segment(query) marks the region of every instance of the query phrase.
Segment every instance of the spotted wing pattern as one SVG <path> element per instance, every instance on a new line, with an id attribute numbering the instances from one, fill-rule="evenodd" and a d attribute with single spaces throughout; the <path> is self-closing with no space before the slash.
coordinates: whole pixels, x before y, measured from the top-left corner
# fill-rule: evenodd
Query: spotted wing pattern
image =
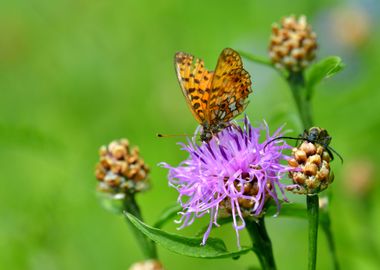
<path id="1" fill-rule="evenodd" d="M 240 55 L 235 51 L 229 48 L 225 48 L 222 52 L 218 60 L 211 85 L 211 89 L 208 106 L 206 109 L 207 115 L 207 120 L 212 126 L 212 123 L 227 123 L 241 113 L 246 107 L 248 103 L 247 99 L 248 95 L 252 92 L 250 76 L 247 71 L 243 69 L 242 61 Z"/>
<path id="2" fill-rule="evenodd" d="M 199 59 L 194 60 L 192 55 L 182 52 L 178 52 L 175 56 L 175 64 L 177 76 L 183 93 L 190 108 L 195 118 L 204 128 L 204 132 L 217 132 L 223 126 L 242 112 L 243 112 L 248 103 L 247 99 L 248 95 L 252 92 L 250 76 L 247 71 L 243 69 L 243 65 L 240 55 L 231 48 L 224 49 L 219 57 L 217 65 L 214 73 L 205 69 L 203 60 Z"/>
<path id="3" fill-rule="evenodd" d="M 203 60 L 199 59 L 194 60 L 194 58 L 192 55 L 182 52 L 178 52 L 175 56 L 175 64 L 177 76 L 184 95 L 192 113 L 197 121 L 201 124 L 206 120 L 207 110 L 207 105 L 211 88 L 211 84 L 213 73 L 205 69 Z"/>

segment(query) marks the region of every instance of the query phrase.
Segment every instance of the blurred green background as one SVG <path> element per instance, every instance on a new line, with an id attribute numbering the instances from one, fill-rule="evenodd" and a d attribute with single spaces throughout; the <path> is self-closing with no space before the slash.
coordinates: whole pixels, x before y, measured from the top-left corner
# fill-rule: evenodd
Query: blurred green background
<path id="1" fill-rule="evenodd" d="M 379 1 L 247 1 L 176 1 L 128 1 L 75 0 L 59 1 L 37 0 L 2 0 L 0 4 L 0 157 L 2 186 L 0 190 L 0 269 L 126 269 L 134 262 L 143 258 L 122 217 L 108 212 L 100 206 L 95 190 L 94 168 L 98 158 L 98 148 L 114 139 L 125 137 L 140 148 L 142 155 L 151 168 L 152 190 L 137 196 L 147 223 L 152 224 L 165 207 L 176 201 L 177 193 L 167 185 L 166 170 L 155 165 L 162 161 L 175 165 L 186 157 L 175 143 L 182 138 L 157 139 L 155 133 L 192 133 L 197 125 L 186 105 L 175 76 L 173 64 L 174 53 L 181 50 L 203 57 L 208 68 L 213 69 L 221 49 L 228 47 L 265 56 L 272 23 L 289 14 L 306 14 L 319 38 L 319 58 L 330 55 L 341 55 L 347 66 L 343 73 L 319 86 L 313 101 L 315 123 L 328 129 L 333 138 L 332 145 L 345 158 L 345 163 L 334 162 L 335 181 L 331 188 L 333 196 L 330 206 L 339 258 L 343 269 L 378 269 L 380 262 L 380 237 L 378 226 L 380 220 L 379 177 L 376 173 L 380 159 L 378 139 L 380 135 L 379 92 L 380 57 Z M 293 100 L 285 82 L 272 69 L 244 61 L 254 80 L 254 90 L 247 112 L 254 124 L 266 119 L 273 130 L 285 122 L 295 135 L 301 132 Z M 305 220 L 270 218 L 268 224 L 279 269 L 305 269 L 307 258 L 307 224 Z M 201 260 L 179 256 L 159 248 L 161 259 L 167 269 L 245 269 L 249 266 L 259 266 L 253 253 L 238 260 Z M 320 232 L 317 269 L 333 269 L 324 236 Z M 213 231 L 214 236 L 224 236 L 234 249 L 235 235 L 230 225 Z M 179 232 L 189 236 L 197 229 L 193 227 Z M 165 226 L 168 231 L 176 232 L 175 223 Z M 242 243 L 248 243 L 247 235 L 243 232 Z M 296 201 L 304 198 L 291 197 Z"/>

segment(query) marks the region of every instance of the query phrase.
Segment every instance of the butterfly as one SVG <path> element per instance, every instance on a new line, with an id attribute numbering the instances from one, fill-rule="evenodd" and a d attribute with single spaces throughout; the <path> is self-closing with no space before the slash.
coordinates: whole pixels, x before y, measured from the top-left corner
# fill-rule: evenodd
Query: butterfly
<path id="1" fill-rule="evenodd" d="M 219 56 L 215 71 L 208 71 L 204 66 L 204 61 L 200 59 L 194 59 L 193 55 L 182 52 L 175 53 L 175 67 L 178 80 L 187 103 L 195 119 L 202 127 L 202 131 L 200 137 L 202 141 L 209 141 L 213 135 L 229 125 L 229 122 L 242 112 L 243 112 L 248 103 L 247 99 L 248 95 L 252 92 L 250 74 L 243 68 L 243 64 L 239 54 L 231 48 L 225 48 Z"/>

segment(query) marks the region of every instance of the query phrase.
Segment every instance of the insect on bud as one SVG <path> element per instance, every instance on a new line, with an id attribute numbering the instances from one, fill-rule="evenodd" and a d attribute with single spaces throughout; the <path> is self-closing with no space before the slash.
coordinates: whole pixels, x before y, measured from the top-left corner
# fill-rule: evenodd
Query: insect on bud
<path id="1" fill-rule="evenodd" d="M 292 153 L 293 158 L 289 159 L 288 164 L 295 169 L 289 172 L 289 176 L 293 181 L 294 185 L 289 186 L 287 189 L 293 191 L 294 193 L 307 194 L 315 194 L 324 190 L 331 184 L 334 178 L 333 174 L 330 168 L 330 162 L 333 157 L 331 150 L 333 150 L 329 145 L 331 138 L 325 129 L 314 127 L 305 132 L 301 138 L 303 141 L 297 148 L 293 148 Z"/>

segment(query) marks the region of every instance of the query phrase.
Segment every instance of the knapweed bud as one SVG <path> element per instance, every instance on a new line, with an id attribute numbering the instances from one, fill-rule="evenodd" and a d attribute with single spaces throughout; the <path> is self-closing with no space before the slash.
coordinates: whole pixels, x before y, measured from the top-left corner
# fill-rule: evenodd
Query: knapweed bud
<path id="1" fill-rule="evenodd" d="M 287 189 L 299 194 L 315 194 L 324 190 L 332 183 L 334 176 L 330 168 L 330 162 L 332 159 L 332 154 L 329 145 L 331 138 L 325 129 L 314 127 L 304 133 L 301 139 L 304 141 L 297 147 L 293 148 L 292 153 L 292 158 L 288 160 L 288 164 L 295 169 L 291 171 L 290 170 L 289 175 L 294 184 L 287 187 Z"/>
<path id="2" fill-rule="evenodd" d="M 280 69 L 285 69 L 291 72 L 298 72 L 306 68 L 315 57 L 315 52 L 317 47 L 316 36 L 311 27 L 307 22 L 306 16 L 301 16 L 297 19 L 294 15 L 283 18 L 280 24 L 275 23 L 272 27 L 272 34 L 270 38 L 269 55 L 273 64 Z"/>
<path id="3" fill-rule="evenodd" d="M 138 262 L 132 265 L 129 269 L 130 270 L 164 270 L 163 266 L 162 265 L 159 261 L 155 260 L 145 260 L 147 261 Z"/>
<path id="4" fill-rule="evenodd" d="M 119 199 L 123 199 L 126 194 L 139 192 L 147 189 L 149 185 L 147 178 L 149 172 L 149 168 L 139 156 L 139 151 L 137 147 L 131 148 L 127 139 L 114 140 L 107 146 L 102 146 L 99 151 L 100 159 L 96 167 L 95 175 L 99 181 L 98 190 L 109 194 L 114 198 Z"/>

